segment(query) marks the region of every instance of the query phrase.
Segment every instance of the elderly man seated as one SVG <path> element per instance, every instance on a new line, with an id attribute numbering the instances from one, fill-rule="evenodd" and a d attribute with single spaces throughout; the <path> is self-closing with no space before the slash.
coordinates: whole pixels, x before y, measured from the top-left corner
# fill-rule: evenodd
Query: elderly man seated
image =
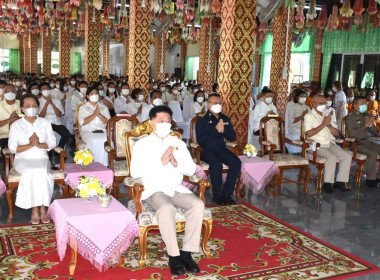
<path id="1" fill-rule="evenodd" d="M 320 147 L 317 152 L 319 156 L 326 158 L 323 189 L 328 193 L 333 193 L 333 188 L 338 188 L 344 191 L 349 191 L 348 183 L 350 167 L 351 165 L 352 157 L 350 153 L 337 146 L 334 141 L 339 134 L 338 126 L 335 121 L 333 121 L 331 113 L 325 111 L 326 107 L 326 97 L 319 95 L 313 96 L 313 110 L 306 114 L 304 118 L 304 125 L 307 137 L 316 142 L 320 143 Z M 334 183 L 336 164 L 337 160 L 339 163 L 339 171 L 336 178 L 336 182 Z"/>
<path id="2" fill-rule="evenodd" d="M 356 96 L 353 101 L 353 110 L 346 118 L 346 127 L 348 134 L 350 138 L 354 138 L 360 141 L 360 145 L 357 146 L 357 151 L 367 156 L 366 165 L 366 171 L 367 175 L 366 180 L 366 185 L 372 188 L 376 186 L 380 181 L 380 172 L 377 172 L 377 166 L 376 164 L 377 156 L 380 152 L 380 145 L 373 142 L 368 138 L 371 136 L 377 136 L 377 129 L 375 123 L 375 117 L 371 116 L 367 111 L 367 102 L 366 97 L 362 96 Z"/>
<path id="3" fill-rule="evenodd" d="M 158 225 L 169 256 L 169 265 L 172 274 L 177 275 L 185 274 L 185 269 L 190 273 L 197 274 L 200 270 L 198 266 L 192 258 L 191 252 L 199 252 L 199 248 L 203 216 L 204 205 L 203 201 L 182 185 L 183 175 L 192 175 L 196 172 L 196 167 L 187 148 L 185 143 L 176 137 L 170 135 L 172 113 L 171 109 L 165 106 L 156 106 L 149 112 L 150 123 L 154 133 L 138 141 L 133 148 L 131 164 L 131 175 L 135 178 L 141 178 L 145 188 L 140 199 L 144 200 L 156 210 Z M 176 235 L 176 222 L 175 218 L 176 206 L 185 209 L 186 225 L 182 251 L 179 250 Z"/>

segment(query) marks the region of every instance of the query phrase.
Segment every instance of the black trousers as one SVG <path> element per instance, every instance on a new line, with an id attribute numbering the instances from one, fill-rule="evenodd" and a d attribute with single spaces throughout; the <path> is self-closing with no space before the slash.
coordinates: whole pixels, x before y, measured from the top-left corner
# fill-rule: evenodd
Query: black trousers
<path id="1" fill-rule="evenodd" d="M 59 147 L 64 148 L 64 147 L 70 140 L 70 133 L 67 128 L 63 125 L 58 125 L 52 124 L 52 127 L 53 131 L 57 132 L 61 137 L 60 141 L 58 145 Z"/>
<path id="2" fill-rule="evenodd" d="M 209 170 L 214 197 L 218 197 L 227 194 L 233 194 L 237 180 L 241 170 L 241 162 L 239 158 L 227 148 L 224 148 L 217 151 L 203 150 L 201 156 L 201 160 L 209 164 Z M 229 167 L 226 180 L 222 190 L 222 175 L 223 163 Z"/>

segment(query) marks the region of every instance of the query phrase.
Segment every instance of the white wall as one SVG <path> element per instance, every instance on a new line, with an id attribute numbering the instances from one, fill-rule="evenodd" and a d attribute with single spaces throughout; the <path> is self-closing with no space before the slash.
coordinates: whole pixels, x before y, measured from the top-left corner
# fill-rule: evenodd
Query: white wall
<path id="1" fill-rule="evenodd" d="M 199 57 L 200 55 L 200 43 L 198 40 L 197 43 L 193 44 L 191 43 L 187 45 L 187 52 L 186 56 L 195 57 Z"/>
<path id="2" fill-rule="evenodd" d="M 19 42 L 17 38 L 17 35 L 1 34 L 0 37 L 0 48 L 11 49 L 18 49 L 19 47 Z"/>

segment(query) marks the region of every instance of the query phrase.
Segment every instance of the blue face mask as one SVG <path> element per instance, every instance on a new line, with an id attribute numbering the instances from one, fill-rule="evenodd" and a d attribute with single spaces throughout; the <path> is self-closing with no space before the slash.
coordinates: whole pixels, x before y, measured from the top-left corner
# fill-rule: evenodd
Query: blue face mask
<path id="1" fill-rule="evenodd" d="M 103 90 L 99 90 L 99 95 L 102 96 L 104 95 L 104 91 Z"/>
<path id="2" fill-rule="evenodd" d="M 360 105 L 359 110 L 361 113 L 365 113 L 366 112 L 368 108 L 367 104 L 362 104 L 364 105 Z"/>

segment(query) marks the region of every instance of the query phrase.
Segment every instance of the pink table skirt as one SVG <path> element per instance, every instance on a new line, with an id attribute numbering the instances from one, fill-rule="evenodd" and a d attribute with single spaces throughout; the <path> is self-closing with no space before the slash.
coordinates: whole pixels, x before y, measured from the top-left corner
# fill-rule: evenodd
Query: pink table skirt
<path id="1" fill-rule="evenodd" d="M 1 178 L 0 179 L 0 197 L 6 190 L 6 186 L 4 182 L 3 182 Z"/>
<path id="2" fill-rule="evenodd" d="M 74 163 L 65 163 L 65 170 L 66 176 L 65 181 L 69 186 L 73 188 L 74 186 L 78 185 L 79 177 L 82 176 L 93 176 L 102 181 L 104 186 L 111 187 L 113 183 L 114 175 L 113 171 L 108 168 L 102 164 L 98 162 L 94 162 L 82 169 L 81 170 L 81 166 Z"/>
<path id="3" fill-rule="evenodd" d="M 246 156 L 239 156 L 242 163 L 242 184 L 245 185 L 256 194 L 260 192 L 271 179 L 274 175 L 278 173 L 279 171 L 277 164 L 272 161 L 258 157 L 249 158 Z"/>
<path id="4" fill-rule="evenodd" d="M 57 248 L 61 262 L 65 256 L 66 249 L 68 243 L 72 248 L 76 245 L 78 253 L 93 264 L 100 272 L 107 269 L 118 261 L 120 257 L 129 247 L 139 235 L 139 227 L 135 218 L 130 211 L 115 199 L 112 199 L 109 208 L 100 208 L 99 204 L 95 198 L 88 202 L 81 198 L 74 198 L 70 199 L 56 199 L 50 206 L 48 212 L 49 215 L 55 223 Z"/>

